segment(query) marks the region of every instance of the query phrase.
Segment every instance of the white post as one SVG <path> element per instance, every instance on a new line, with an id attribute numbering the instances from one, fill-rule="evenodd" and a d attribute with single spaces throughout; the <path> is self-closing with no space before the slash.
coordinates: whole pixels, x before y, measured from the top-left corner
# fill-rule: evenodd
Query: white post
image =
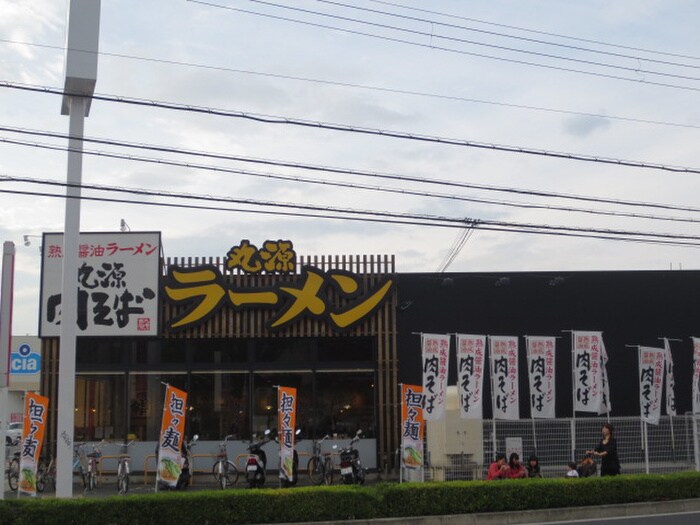
<path id="1" fill-rule="evenodd" d="M 695 465 L 696 471 L 700 471 L 700 443 L 698 427 L 698 422 L 700 419 L 697 415 L 691 413 L 690 415 L 692 424 L 693 437 L 694 447 L 694 453 Z"/>
<path id="2" fill-rule="evenodd" d="M 489 368 L 489 372 L 491 388 L 492 406 L 492 436 L 493 456 L 488 463 L 495 460 L 495 455 L 497 451 L 496 416 L 495 418 L 496 410 L 493 367 L 491 366 L 492 360 L 492 346 L 491 336 L 487 336 L 488 346 L 488 351 L 489 351 L 487 360 Z"/>
<path id="3" fill-rule="evenodd" d="M 69 116 L 69 148 L 67 162 L 67 181 L 62 259 L 61 323 L 60 340 L 57 413 L 56 496 L 60 498 L 73 497 L 73 473 L 72 473 L 74 425 L 76 346 L 77 335 L 78 261 L 78 250 L 80 226 L 80 208 L 84 119 L 88 115 L 96 82 L 101 0 L 70 0 L 67 19 L 64 85 L 61 113 Z"/>
<path id="4" fill-rule="evenodd" d="M 643 437 L 645 456 L 645 470 L 646 474 L 649 474 L 649 460 L 648 439 L 647 422 L 643 420 Z"/>
<path id="5" fill-rule="evenodd" d="M 576 360 L 575 349 L 575 332 L 571 329 L 571 345 L 572 361 L 571 365 L 572 375 L 572 417 L 570 426 L 571 438 L 571 461 L 576 461 L 575 453 L 576 445 L 576 377 L 575 373 L 576 365 L 575 358 Z"/>
<path id="6" fill-rule="evenodd" d="M 78 252 L 80 223 L 80 198 L 81 194 L 83 134 L 85 113 L 85 97 L 70 97 L 69 143 L 65 213 L 65 221 L 63 241 L 63 251 L 60 346 L 57 415 L 57 468 L 56 497 L 72 497 L 72 477 L 75 394 L 76 347 L 77 333 Z"/>
<path id="7" fill-rule="evenodd" d="M 5 448 L 8 419 L 8 395 L 10 364 L 13 294 L 15 245 L 10 241 L 3 242 L 2 269 L 0 288 L 1 295 L 0 300 L 0 463 L 3 479 L 0 483 L 0 500 L 4 499 L 4 478 L 6 458 Z"/>

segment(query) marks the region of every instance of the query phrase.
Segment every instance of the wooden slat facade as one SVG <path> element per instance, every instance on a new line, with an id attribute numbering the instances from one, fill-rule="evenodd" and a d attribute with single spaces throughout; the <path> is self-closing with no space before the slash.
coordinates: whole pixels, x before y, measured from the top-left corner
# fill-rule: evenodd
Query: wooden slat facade
<path id="1" fill-rule="evenodd" d="M 272 338 L 359 337 L 375 337 L 377 352 L 376 372 L 377 382 L 376 388 L 378 428 L 377 443 L 379 468 L 393 468 L 393 453 L 399 446 L 399 410 L 397 341 L 396 324 L 396 287 L 394 286 L 387 299 L 372 315 L 349 330 L 341 334 L 333 330 L 326 321 L 306 318 L 292 322 L 289 326 L 273 332 L 266 328 L 268 322 L 277 312 L 273 309 L 265 308 L 234 311 L 230 306 L 224 306 L 206 321 L 194 327 L 175 332 L 161 329 L 161 335 L 164 339 L 257 338 Z M 163 276 L 170 267 L 193 267 L 208 264 L 219 268 L 228 285 L 249 289 L 271 287 L 280 282 L 292 282 L 298 279 L 299 270 L 304 266 L 313 266 L 324 271 L 343 270 L 354 273 L 360 278 L 362 287 L 366 290 L 373 290 L 381 280 L 395 273 L 395 259 L 393 255 L 364 255 L 332 256 L 298 257 L 297 275 L 256 275 L 231 273 L 225 269 L 226 258 L 168 258 L 164 260 Z M 59 339 L 53 338 L 42 340 L 44 365 L 42 379 L 42 392 L 57 401 Z M 171 304 L 161 297 L 161 326 L 166 326 L 169 321 L 182 313 L 184 307 Z M 49 436 L 55 435 L 56 421 L 55 402 L 48 423 Z M 335 306 L 342 305 L 342 298 L 329 289 L 329 302 Z"/>

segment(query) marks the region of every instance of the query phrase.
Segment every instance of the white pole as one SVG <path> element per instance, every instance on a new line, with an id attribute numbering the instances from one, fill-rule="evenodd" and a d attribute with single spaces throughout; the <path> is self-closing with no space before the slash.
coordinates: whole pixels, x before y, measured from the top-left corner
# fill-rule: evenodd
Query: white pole
<path id="1" fill-rule="evenodd" d="M 647 423 L 645 420 L 643 423 L 643 438 L 644 442 L 645 460 L 645 470 L 646 474 L 649 474 L 649 459 L 648 440 Z"/>
<path id="2" fill-rule="evenodd" d="M 575 351 L 575 333 L 572 329 L 571 334 L 571 345 L 572 361 L 571 365 L 572 373 L 572 415 L 570 433 L 571 431 L 571 460 L 576 461 L 575 453 L 576 445 L 576 378 L 575 371 L 576 365 L 575 358 L 576 360 Z"/>
<path id="3" fill-rule="evenodd" d="M 8 406 L 8 395 L 10 363 L 12 321 L 15 246 L 10 240 L 3 243 L 2 268 L 0 287 L 2 294 L 0 301 L 0 463 L 3 479 L 0 483 L 0 500 L 4 499 L 4 478 L 6 459 L 5 445 L 9 411 Z"/>
<path id="4" fill-rule="evenodd" d="M 495 455 L 497 451 L 496 419 L 496 405 L 495 401 L 494 378 L 494 372 L 492 364 L 492 343 L 491 336 L 487 336 L 489 353 L 488 357 L 490 382 L 491 386 L 492 408 L 492 432 L 493 456 L 489 462 L 495 461 Z"/>
<path id="5" fill-rule="evenodd" d="M 80 223 L 80 199 L 81 193 L 83 136 L 86 98 L 75 96 L 70 98 L 69 141 L 64 233 L 63 238 L 63 254 L 61 308 L 61 319 L 57 419 L 57 465 L 56 496 L 60 498 L 68 498 L 73 496 L 73 477 L 72 470 L 74 435 L 75 381 L 77 328 L 78 254 Z"/>

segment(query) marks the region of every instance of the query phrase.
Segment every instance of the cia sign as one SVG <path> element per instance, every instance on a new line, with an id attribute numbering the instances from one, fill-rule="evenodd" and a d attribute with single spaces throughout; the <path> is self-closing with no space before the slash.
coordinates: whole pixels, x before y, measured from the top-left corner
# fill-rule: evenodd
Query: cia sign
<path id="1" fill-rule="evenodd" d="M 32 351 L 32 347 L 28 343 L 24 343 L 18 346 L 17 352 L 12 352 L 10 356 L 10 370 L 11 374 L 36 374 L 40 372 L 41 366 L 41 354 Z"/>

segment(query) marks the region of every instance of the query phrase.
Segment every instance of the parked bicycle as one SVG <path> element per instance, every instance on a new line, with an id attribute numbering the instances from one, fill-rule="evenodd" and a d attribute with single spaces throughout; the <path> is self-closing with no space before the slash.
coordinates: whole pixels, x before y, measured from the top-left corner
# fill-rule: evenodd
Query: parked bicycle
<path id="1" fill-rule="evenodd" d="M 233 435 L 227 435 L 219 445 L 219 450 L 218 459 L 213 466 L 212 472 L 216 481 L 222 489 L 236 484 L 239 477 L 239 472 L 233 461 L 229 460 L 226 444 L 228 440 L 233 439 Z"/>
<path id="2" fill-rule="evenodd" d="M 92 451 L 85 454 L 86 461 L 87 465 L 82 474 L 83 477 L 85 490 L 90 491 L 94 490 L 97 486 L 97 468 L 99 464 L 99 460 L 102 455 L 100 447 L 105 443 L 103 439 L 100 443 L 92 445 Z M 83 452 L 87 443 L 81 445 Z M 81 458 L 80 465 L 83 466 L 83 462 Z"/>
<path id="3" fill-rule="evenodd" d="M 310 481 L 314 485 L 319 485 L 323 483 L 327 485 L 331 485 L 333 481 L 333 466 L 330 452 L 322 453 L 322 444 L 324 440 L 329 439 L 329 435 L 325 435 L 321 440 L 314 440 L 313 445 L 313 456 L 308 460 L 307 469 Z"/>
<path id="4" fill-rule="evenodd" d="M 45 457 L 40 463 L 37 472 L 37 480 L 36 487 L 38 492 L 43 492 L 48 487 L 55 492 L 56 484 L 56 466 L 54 457 L 51 455 L 47 462 Z"/>
<path id="5" fill-rule="evenodd" d="M 130 462 L 131 458 L 128 452 L 128 447 L 134 443 L 134 440 L 120 445 L 120 452 L 117 469 L 117 489 L 119 494 L 127 494 L 129 487 Z"/>
<path id="6" fill-rule="evenodd" d="M 18 487 L 19 480 L 20 464 L 20 452 L 18 451 L 14 453 L 13 457 L 10 461 L 8 471 L 8 480 L 11 491 L 16 491 Z"/>

